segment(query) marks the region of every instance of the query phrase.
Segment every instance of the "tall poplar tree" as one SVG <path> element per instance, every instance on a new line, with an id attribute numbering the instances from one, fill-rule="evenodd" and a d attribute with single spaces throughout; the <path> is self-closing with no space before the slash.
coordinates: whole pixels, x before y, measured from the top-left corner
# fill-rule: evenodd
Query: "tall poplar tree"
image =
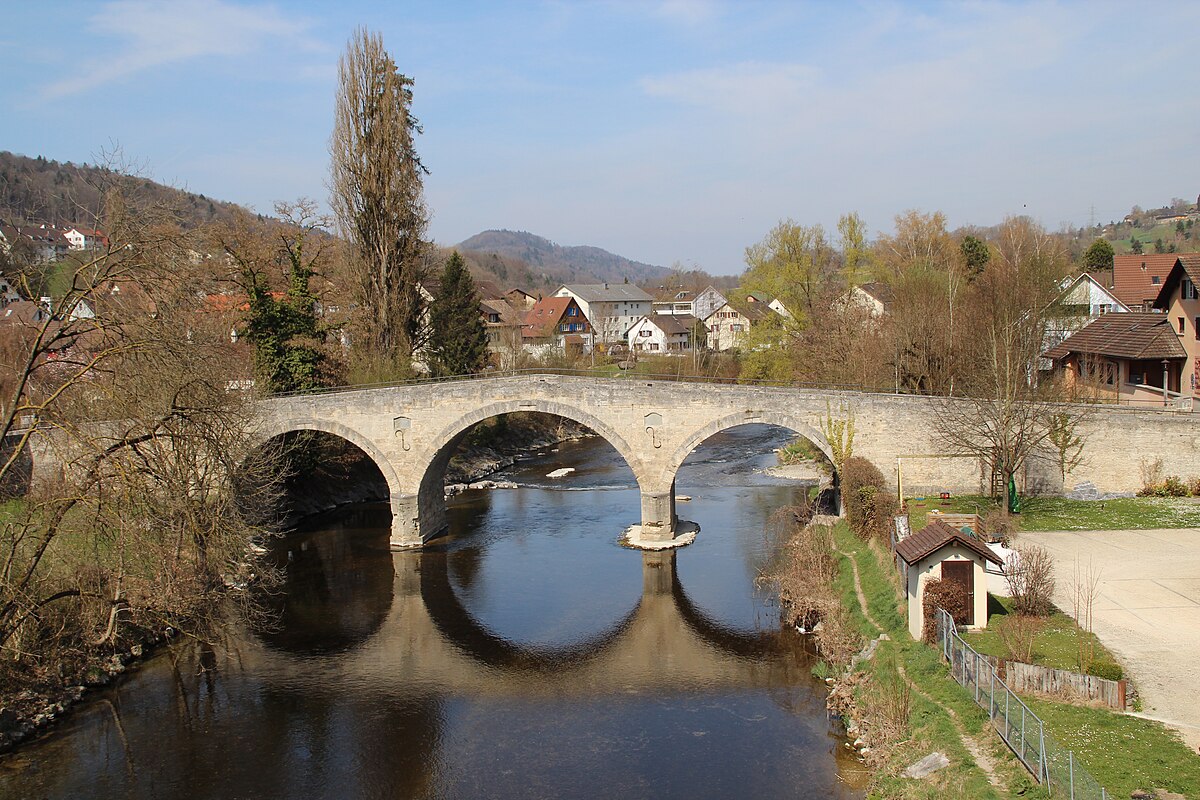
<path id="1" fill-rule="evenodd" d="M 481 317 L 479 299 L 473 279 L 458 253 L 454 252 L 447 261 L 441 273 L 440 282 L 431 307 L 429 322 L 430 335 L 427 349 L 429 366 L 432 374 L 437 377 L 475 373 L 483 369 L 487 362 L 488 353 L 486 331 Z"/>
<path id="2" fill-rule="evenodd" d="M 421 129 L 411 110 L 413 80 L 400 73 L 383 45 L 381 35 L 360 28 L 354 33 L 339 63 L 339 85 L 331 143 L 331 202 L 342 233 L 353 245 L 352 271 L 358 302 L 362 311 L 359 348 L 404 370 L 410 369 L 413 352 L 420 347 L 422 304 L 418 286 L 428 270 L 429 246 L 425 239 L 428 215 L 423 196 L 422 176 L 428 173 L 414 149 L 414 137 Z"/>

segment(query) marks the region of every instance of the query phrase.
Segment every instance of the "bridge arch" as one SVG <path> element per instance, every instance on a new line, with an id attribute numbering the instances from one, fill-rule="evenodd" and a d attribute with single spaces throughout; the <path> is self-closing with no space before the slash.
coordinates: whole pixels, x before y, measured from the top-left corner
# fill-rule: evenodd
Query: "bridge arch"
<path id="1" fill-rule="evenodd" d="M 773 425 L 788 429 L 810 441 L 833 463 L 832 449 L 824 436 L 801 417 L 790 413 L 764 410 L 755 412 L 752 416 L 744 412 L 725 415 L 706 424 L 685 437 L 672 453 L 659 480 L 660 485 L 673 486 L 679 469 L 683 462 L 697 447 L 713 435 L 732 428 L 750 424 L 760 424 Z"/>
<path id="2" fill-rule="evenodd" d="M 371 438 L 351 427 L 335 421 L 310 417 L 294 417 L 274 420 L 256 430 L 251 452 L 267 445 L 273 440 L 291 434 L 309 431 L 327 434 L 348 442 L 360 450 L 379 471 L 386 483 L 389 501 L 394 517 L 398 510 L 398 501 L 403 495 L 403 486 L 393 463 Z"/>
<path id="3" fill-rule="evenodd" d="M 646 470 L 636 451 L 616 429 L 596 416 L 568 403 L 552 400 L 533 398 L 491 403 L 465 413 L 443 428 L 432 439 L 430 443 L 414 461 L 420 475 L 417 508 L 422 540 L 426 541 L 444 530 L 447 524 L 443 482 L 448 463 L 462 440 L 475 425 L 488 419 L 513 413 L 541 413 L 568 419 L 586 427 L 608 442 L 623 458 L 634 474 L 639 486 L 644 486 Z"/>

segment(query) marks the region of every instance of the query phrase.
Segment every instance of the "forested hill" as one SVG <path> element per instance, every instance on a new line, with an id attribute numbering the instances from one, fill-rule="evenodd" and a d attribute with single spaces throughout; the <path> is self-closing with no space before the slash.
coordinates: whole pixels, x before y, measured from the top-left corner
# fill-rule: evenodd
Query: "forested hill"
<path id="1" fill-rule="evenodd" d="M 528 232 L 501 230 L 489 230 L 473 236 L 457 245 L 458 249 L 482 256 L 495 255 L 504 260 L 512 259 L 525 265 L 547 284 L 570 283 L 618 282 L 628 281 L 634 283 L 660 279 L 670 273 L 669 269 L 630 260 L 597 247 L 585 246 L 562 246 Z"/>
<path id="2" fill-rule="evenodd" d="M 0 150 L 0 220 L 14 224 L 41 223 L 86 225 L 98 216 L 99 187 L 115 173 L 105 167 L 50 160 L 40 156 L 32 158 Z M 194 227 L 211 221 L 231 219 L 237 205 L 167 186 L 147 179 L 140 179 L 135 189 L 148 204 L 177 209 L 182 215 L 185 226 Z"/>

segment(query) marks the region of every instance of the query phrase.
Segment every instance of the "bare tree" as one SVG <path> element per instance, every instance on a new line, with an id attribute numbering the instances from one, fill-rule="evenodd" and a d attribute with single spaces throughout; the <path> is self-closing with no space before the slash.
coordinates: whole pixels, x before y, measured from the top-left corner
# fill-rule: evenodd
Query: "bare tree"
<path id="1" fill-rule="evenodd" d="M 958 382 L 963 399 L 943 401 L 939 409 L 938 437 L 949 452 L 973 455 L 992 468 L 996 483 L 1012 492 L 1015 477 L 1031 456 L 1040 451 L 1059 457 L 1061 467 L 1078 458 L 1083 441 L 1075 432 L 1079 419 L 1085 415 L 1084 407 L 1060 405 L 1056 387 L 1037 381 L 1038 360 L 1044 346 L 1048 318 L 1068 263 L 1060 245 L 1037 225 L 1024 217 L 1006 220 L 993 244 L 993 255 L 987 270 L 971 284 L 968 313 L 973 322 L 969 335 L 964 335 L 958 348 L 962 356 Z M 1067 448 L 1059 452 L 1050 438 L 1057 437 Z M 1067 439 L 1059 435 L 1069 430 Z"/>
<path id="2" fill-rule="evenodd" d="M 358 301 L 362 309 L 360 351 L 377 355 L 405 370 L 411 369 L 412 354 L 419 349 L 423 308 L 418 284 L 425 278 L 431 251 L 424 237 L 429 217 L 423 198 L 422 177 L 427 173 L 414 148 L 414 137 L 421 129 L 411 111 L 413 81 L 399 72 L 378 34 L 358 28 L 339 63 L 339 85 L 331 143 L 331 203 L 343 235 L 353 244 L 353 273 Z"/>
<path id="3" fill-rule="evenodd" d="M 1018 545 L 1005 561 L 1004 572 L 1005 580 L 1016 611 L 1021 614 L 1048 615 L 1052 609 L 1055 584 L 1055 567 L 1052 556 L 1043 548 L 1033 545 Z"/>
<path id="4" fill-rule="evenodd" d="M 1079 671 L 1086 674 L 1095 661 L 1095 640 L 1092 634 L 1094 606 L 1099 594 L 1099 585 L 1103 571 L 1089 559 L 1088 564 L 1082 567 L 1076 558 L 1068 590 L 1072 606 L 1072 614 L 1082 630 L 1077 634 Z"/>
<path id="5" fill-rule="evenodd" d="M 228 581 L 236 580 L 252 533 L 231 510 L 230 478 L 242 468 L 250 443 L 246 422 L 249 398 L 229 390 L 228 337 L 207 341 L 192 324 L 200 302 L 190 272 L 189 246 L 170 210 L 130 205 L 119 172 L 103 192 L 108 247 L 72 263 L 64 291 L 14 323 L 6 333 L 0 376 L 4 392 L 0 436 L 8 445 L 0 471 L 0 485 L 18 468 L 23 452 L 36 441 L 41 457 L 61 465 L 58 479 L 38 483 L 26 497 L 5 507 L 0 526 L 0 677 L 26 683 L 70 665 L 64 660 L 117 640 L 128 624 L 199 629 Z"/>

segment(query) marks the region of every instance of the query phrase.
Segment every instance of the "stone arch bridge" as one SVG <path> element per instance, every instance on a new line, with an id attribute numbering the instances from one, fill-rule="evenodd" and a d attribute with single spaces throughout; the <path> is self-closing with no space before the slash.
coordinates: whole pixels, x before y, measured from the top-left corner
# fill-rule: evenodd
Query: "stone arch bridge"
<path id="1" fill-rule="evenodd" d="M 828 419 L 854 419 L 853 453 L 874 462 L 893 482 L 901 471 L 906 491 L 978 492 L 982 487 L 982 469 L 976 458 L 947 454 L 935 437 L 940 399 L 920 396 L 766 387 L 650 379 L 523 374 L 276 397 L 260 401 L 256 433 L 264 440 L 291 432 L 313 429 L 342 437 L 363 450 L 376 463 L 387 482 L 393 516 L 391 543 L 396 548 L 420 546 L 447 527 L 442 481 L 448 462 L 466 433 L 480 421 L 512 412 L 542 412 L 579 422 L 609 442 L 627 460 L 641 491 L 642 541 L 669 544 L 676 535 L 675 476 L 683 460 L 703 441 L 722 430 L 749 423 L 774 424 L 797 432 L 830 456 L 830 445 L 822 432 Z M 1138 459 L 1162 458 L 1167 474 L 1200 475 L 1200 430 L 1191 414 L 1102 406 L 1092 410 L 1081 426 L 1086 442 L 1083 462 L 1064 478 L 1053 465 L 1032 466 L 1028 479 L 1041 489 L 1055 490 L 1089 480 L 1102 491 L 1132 491 L 1139 487 Z"/>

